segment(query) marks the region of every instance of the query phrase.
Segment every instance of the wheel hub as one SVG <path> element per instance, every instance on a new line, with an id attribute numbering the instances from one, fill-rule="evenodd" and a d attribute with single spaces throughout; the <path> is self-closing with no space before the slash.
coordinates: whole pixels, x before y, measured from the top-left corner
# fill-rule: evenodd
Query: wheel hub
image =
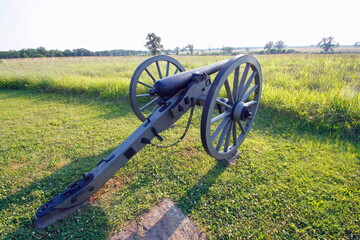
<path id="1" fill-rule="evenodd" d="M 235 104 L 232 110 L 232 118 L 237 121 L 241 120 L 243 121 L 247 121 L 245 120 L 250 119 L 252 118 L 252 114 L 249 108 L 250 107 L 245 106 L 245 103 L 240 101 L 236 103 Z"/>

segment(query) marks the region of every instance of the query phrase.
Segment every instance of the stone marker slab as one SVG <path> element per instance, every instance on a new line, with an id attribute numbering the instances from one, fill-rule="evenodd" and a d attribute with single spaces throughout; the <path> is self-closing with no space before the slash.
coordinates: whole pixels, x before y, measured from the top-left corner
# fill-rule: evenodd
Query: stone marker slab
<path id="1" fill-rule="evenodd" d="M 179 239 L 183 240 L 190 239 L 194 240 L 199 239 L 207 239 L 205 234 L 201 232 L 199 228 L 170 200 L 166 198 L 161 203 L 139 218 L 130 223 L 125 229 L 109 238 L 109 240 L 117 240 L 150 239 Z"/>

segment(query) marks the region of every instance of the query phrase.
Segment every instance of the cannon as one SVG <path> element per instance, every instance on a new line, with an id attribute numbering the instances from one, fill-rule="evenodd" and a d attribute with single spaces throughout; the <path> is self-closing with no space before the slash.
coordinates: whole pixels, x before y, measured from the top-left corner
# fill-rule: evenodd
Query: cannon
<path id="1" fill-rule="evenodd" d="M 136 115 L 143 123 L 106 158 L 100 160 L 94 169 L 89 173 L 84 173 L 81 179 L 72 184 L 62 192 L 37 209 L 34 220 L 36 228 L 43 229 L 57 220 L 69 215 L 88 203 L 88 199 L 100 188 L 122 167 L 136 154 L 148 144 L 155 144 L 151 141 L 155 138 L 162 140 L 160 133 L 168 128 L 173 124 L 183 115 L 190 110 L 189 119 L 184 133 L 177 142 L 181 141 L 189 128 L 195 105 L 203 106 L 201 121 L 201 141 L 207 153 L 218 160 L 230 160 L 238 155 L 238 149 L 249 132 L 253 123 L 259 106 L 262 86 L 262 75 L 260 65 L 256 58 L 250 55 L 239 55 L 229 59 L 188 71 L 174 58 L 160 55 L 149 58 L 138 66 L 131 79 L 129 91 L 130 103 Z M 217 73 L 213 81 L 210 76 Z"/>

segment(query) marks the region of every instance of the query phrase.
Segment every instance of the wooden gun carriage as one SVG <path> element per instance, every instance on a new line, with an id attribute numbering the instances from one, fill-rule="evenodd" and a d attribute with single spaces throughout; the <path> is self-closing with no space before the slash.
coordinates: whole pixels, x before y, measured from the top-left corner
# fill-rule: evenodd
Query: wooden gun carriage
<path id="1" fill-rule="evenodd" d="M 139 65 L 132 76 L 129 92 L 131 105 L 136 115 L 143 123 L 108 156 L 100 161 L 90 173 L 84 173 L 82 178 L 68 187 L 67 189 L 44 204 L 36 211 L 35 218 L 36 227 L 41 229 L 66 216 L 88 203 L 88 199 L 100 188 L 122 167 L 136 154 L 148 144 L 152 144 L 152 139 L 157 138 L 162 142 L 161 132 L 167 129 L 189 110 L 191 111 L 190 118 L 184 134 L 179 141 L 185 136 L 190 124 L 195 105 L 203 106 L 201 121 L 201 140 L 207 153 L 216 159 L 221 160 L 234 158 L 238 152 L 239 147 L 249 132 L 253 123 L 259 106 L 262 84 L 262 75 L 260 65 L 256 58 L 250 55 L 240 55 L 229 59 L 203 67 L 188 71 L 176 60 L 169 56 L 157 56 L 149 58 Z M 213 81 L 210 76 L 217 73 Z"/>

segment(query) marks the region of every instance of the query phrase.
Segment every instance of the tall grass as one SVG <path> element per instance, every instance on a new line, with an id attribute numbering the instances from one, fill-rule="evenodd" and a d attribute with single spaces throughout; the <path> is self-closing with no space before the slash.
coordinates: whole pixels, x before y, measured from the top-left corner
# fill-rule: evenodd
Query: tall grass
<path id="1" fill-rule="evenodd" d="M 360 55 L 303 55 L 279 55 L 259 56 L 263 74 L 263 85 L 262 106 L 284 112 L 306 120 L 309 124 L 335 135 L 344 134 L 349 137 L 359 139 L 360 131 Z M 99 58 L 90 57 L 84 58 L 25 59 L 5 60 L 0 63 L 0 88 L 24 89 L 75 94 L 85 94 L 115 99 L 128 97 L 128 88 L 133 71 L 147 57 L 113 57 Z M 216 62 L 226 58 L 222 56 L 193 57 L 181 56 L 177 58 L 187 70 L 196 68 Z"/>
<path id="2" fill-rule="evenodd" d="M 117 98 L 127 96 L 129 81 L 135 68 L 143 59 L 137 58 L 114 58 L 110 57 L 108 58 L 74 58 L 32 59 L 8 60 L 3 62 L 0 66 L 0 87 L 4 88 L 23 89 L 23 88 L 44 91 L 70 93 L 83 93 L 93 95 L 99 95 L 103 97 Z"/>
<path id="3" fill-rule="evenodd" d="M 266 106 L 280 111 L 284 111 L 305 119 L 316 127 L 328 130 L 334 134 L 339 133 L 358 138 L 360 133 L 360 55 L 307 55 L 281 56 L 261 56 L 264 83 L 262 103 Z"/>

